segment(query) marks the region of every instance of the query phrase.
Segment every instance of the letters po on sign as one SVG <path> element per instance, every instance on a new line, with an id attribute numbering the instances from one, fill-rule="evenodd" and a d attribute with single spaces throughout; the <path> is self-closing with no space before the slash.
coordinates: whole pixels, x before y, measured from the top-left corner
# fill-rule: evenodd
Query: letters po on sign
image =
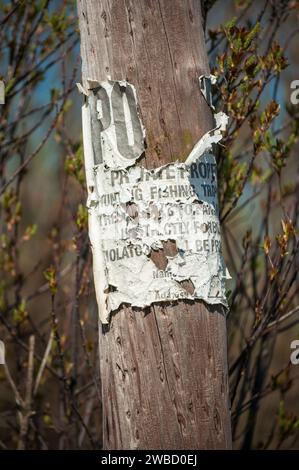
<path id="1" fill-rule="evenodd" d="M 109 81 L 101 83 L 98 87 L 92 89 L 92 92 L 89 97 L 89 101 L 91 116 L 91 124 L 92 140 L 94 155 L 94 164 L 97 165 L 104 163 L 111 167 L 115 166 L 124 167 L 130 165 L 141 155 L 144 150 L 144 135 L 142 125 L 138 115 L 136 95 L 134 88 L 126 82 Z"/>
<path id="2" fill-rule="evenodd" d="M 291 94 L 290 99 L 291 103 L 295 105 L 299 104 L 299 80 L 295 80 L 291 82 L 290 87 L 290 88 L 294 90 Z"/>

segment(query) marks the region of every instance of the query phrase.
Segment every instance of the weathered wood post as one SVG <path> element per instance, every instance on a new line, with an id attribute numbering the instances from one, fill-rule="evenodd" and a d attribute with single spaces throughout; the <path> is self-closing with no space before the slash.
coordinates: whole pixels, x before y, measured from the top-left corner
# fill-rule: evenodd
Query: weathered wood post
<path id="1" fill-rule="evenodd" d="M 199 300 L 182 299 L 175 302 L 158 302 L 141 309 L 122 304 L 100 336 L 100 355 L 103 405 L 103 440 L 105 449 L 230 449 L 231 437 L 227 371 L 226 320 L 222 304 L 210 305 Z M 200 2 L 196 0 L 77 0 L 80 26 L 83 86 L 89 88 L 88 78 L 99 82 L 124 80 L 135 86 L 142 121 L 146 131 L 146 148 L 144 158 L 137 163 L 150 170 L 175 161 L 184 162 L 198 140 L 208 131 L 214 127 L 212 113 L 199 89 L 199 76 L 210 74 L 203 35 Z M 167 241 L 163 248 L 151 254 L 155 265 L 163 270 L 167 262 L 166 256 L 174 256 L 176 251 L 173 241 Z M 193 290 L 186 281 L 185 288 Z"/>

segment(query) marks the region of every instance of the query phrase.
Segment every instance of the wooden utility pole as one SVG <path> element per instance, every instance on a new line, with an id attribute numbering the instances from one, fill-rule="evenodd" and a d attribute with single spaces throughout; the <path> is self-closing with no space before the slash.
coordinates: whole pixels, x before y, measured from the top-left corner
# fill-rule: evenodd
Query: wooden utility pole
<path id="1" fill-rule="evenodd" d="M 108 330 L 100 333 L 100 354 L 103 408 L 103 444 L 105 449 L 229 449 L 231 445 L 231 434 L 228 390 L 226 321 L 222 306 L 211 306 L 199 301 L 182 301 L 172 304 L 156 304 L 143 310 L 123 307 L 112 317 Z M 146 130 L 147 144 L 143 166 L 150 169 L 177 160 L 184 161 L 199 138 L 213 127 L 212 114 L 199 90 L 198 79 L 200 75 L 209 74 L 209 69 L 203 34 L 200 2 L 196 0 L 77 0 L 80 27 L 83 85 L 88 88 L 87 78 L 104 82 L 108 77 L 114 80 L 126 80 L 136 87 L 142 120 Z M 155 262 L 163 266 L 166 254 L 171 254 L 172 246 L 170 242 L 157 254 Z"/>

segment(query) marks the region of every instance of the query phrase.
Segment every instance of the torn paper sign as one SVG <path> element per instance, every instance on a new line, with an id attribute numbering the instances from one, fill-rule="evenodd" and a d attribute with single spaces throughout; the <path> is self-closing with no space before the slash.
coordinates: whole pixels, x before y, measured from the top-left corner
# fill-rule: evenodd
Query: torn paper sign
<path id="1" fill-rule="evenodd" d="M 148 170 L 137 165 L 137 161 L 143 150 L 144 132 L 137 109 L 136 94 L 133 87 L 125 82 L 109 82 L 96 85 L 88 99 L 88 104 L 83 107 L 83 127 L 84 147 L 89 193 L 88 201 L 90 238 L 93 252 L 95 285 L 101 321 L 107 324 L 111 312 L 116 311 L 123 303 L 142 308 L 156 302 L 173 301 L 180 299 L 201 299 L 210 304 L 220 304 L 227 306 L 225 291 L 226 272 L 221 253 L 221 240 L 218 214 L 216 162 L 210 147 L 220 136 L 226 119 L 222 117 L 216 123 L 216 128 L 205 136 L 195 147 L 185 163 L 171 163 L 154 170 Z M 162 269 L 155 261 L 155 254 L 170 239 L 174 248 L 171 256 L 167 256 Z M 113 98 L 112 87 L 117 89 L 117 97 Z M 118 105 L 112 103 L 114 98 Z"/>

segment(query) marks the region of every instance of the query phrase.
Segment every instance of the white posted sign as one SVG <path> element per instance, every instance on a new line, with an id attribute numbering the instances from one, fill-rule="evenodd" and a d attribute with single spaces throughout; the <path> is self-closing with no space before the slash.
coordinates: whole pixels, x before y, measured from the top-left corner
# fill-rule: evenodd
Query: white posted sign
<path id="1" fill-rule="evenodd" d="M 210 304 L 220 304 L 227 306 L 224 281 L 227 276 L 221 253 L 221 243 L 217 196 L 217 175 L 215 158 L 211 152 L 212 144 L 220 140 L 227 118 L 222 112 L 216 115 L 216 127 L 202 138 L 194 148 L 185 163 L 172 163 L 153 170 L 147 170 L 137 163 L 144 151 L 145 132 L 138 113 L 136 92 L 132 84 L 122 81 L 109 81 L 98 83 L 93 81 L 88 93 L 80 87 L 87 96 L 83 111 L 83 128 L 85 163 L 88 189 L 89 229 L 94 261 L 94 277 L 101 321 L 107 324 L 111 312 L 116 311 L 123 303 L 138 307 L 144 307 L 156 302 L 175 301 L 179 299 L 201 299 Z M 168 257 L 165 269 L 158 268 L 150 255 L 163 247 L 163 242 L 172 240 L 176 248 L 174 255 Z M 190 285 L 187 291 L 184 280 Z"/>

